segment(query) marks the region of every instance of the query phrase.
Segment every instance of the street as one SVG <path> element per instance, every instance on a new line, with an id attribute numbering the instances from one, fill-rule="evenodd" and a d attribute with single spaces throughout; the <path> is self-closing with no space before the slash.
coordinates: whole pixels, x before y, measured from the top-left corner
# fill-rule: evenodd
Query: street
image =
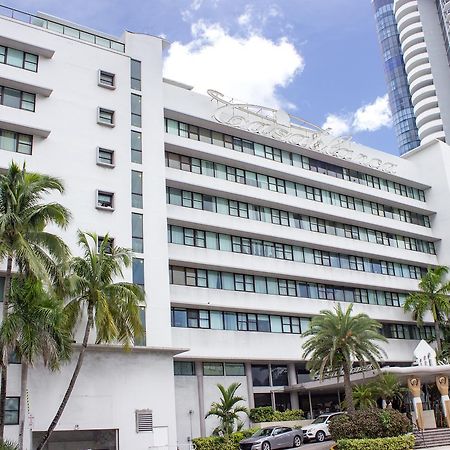
<path id="1" fill-rule="evenodd" d="M 314 443 L 316 442 L 307 443 L 303 444 L 300 448 L 304 450 L 329 450 L 330 448 L 334 443 L 334 441 L 329 440 L 322 443 Z"/>

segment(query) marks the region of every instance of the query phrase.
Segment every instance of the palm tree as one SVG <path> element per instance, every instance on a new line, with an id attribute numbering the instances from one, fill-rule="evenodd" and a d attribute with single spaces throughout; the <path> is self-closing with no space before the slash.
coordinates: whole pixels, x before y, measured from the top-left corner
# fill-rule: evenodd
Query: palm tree
<path id="1" fill-rule="evenodd" d="M 28 278 L 17 278 L 12 281 L 9 306 L 10 310 L 8 317 L 4 320 L 0 329 L 0 344 L 10 350 L 15 350 L 21 359 L 21 398 L 26 399 L 29 366 L 33 366 L 38 359 L 43 359 L 44 365 L 53 370 L 58 369 L 61 362 L 69 359 L 71 352 L 71 336 L 67 329 L 65 321 L 66 316 L 63 310 L 63 302 L 46 292 L 41 281 L 28 276 Z M 22 450 L 25 418 L 26 402 L 22 401 L 20 406 L 19 417 L 19 449 Z"/>
<path id="2" fill-rule="evenodd" d="M 219 384 L 217 386 L 221 393 L 221 397 L 218 402 L 213 402 L 208 413 L 206 414 L 205 418 L 212 416 L 219 417 L 220 425 L 214 429 L 213 434 L 218 435 L 222 434 L 227 437 L 235 431 L 238 431 L 242 428 L 243 424 L 238 413 L 243 413 L 248 414 L 247 408 L 243 405 L 237 404 L 245 400 L 242 397 L 235 395 L 241 384 L 239 383 L 232 383 L 227 389 L 223 385 Z M 235 430 L 235 424 L 237 425 Z"/>
<path id="3" fill-rule="evenodd" d="M 438 266 L 434 268 L 428 268 L 427 272 L 421 279 L 419 283 L 420 291 L 412 293 L 407 297 L 404 306 L 405 311 L 412 311 L 419 326 L 423 325 L 423 317 L 427 311 L 431 311 L 434 321 L 435 337 L 439 354 L 442 350 L 441 333 L 440 327 L 442 322 L 447 321 L 450 313 L 450 301 L 448 296 L 450 292 L 450 282 L 444 280 L 449 270 L 447 266 Z"/>
<path id="4" fill-rule="evenodd" d="M 81 369 L 91 330 L 95 328 L 96 334 L 95 344 L 121 342 L 127 349 L 133 344 L 134 340 L 142 336 L 144 331 L 140 318 L 140 306 L 144 304 L 144 292 L 140 287 L 134 284 L 125 282 L 113 282 L 117 278 L 123 278 L 123 267 L 130 267 L 132 251 L 111 244 L 111 240 L 107 234 L 97 248 L 98 238 L 96 234 L 78 231 L 78 242 L 83 251 L 83 257 L 74 257 L 69 265 L 73 275 L 73 289 L 70 300 L 65 308 L 68 316 L 71 330 L 79 321 L 85 312 L 87 317 L 83 340 L 75 368 L 68 387 L 58 410 L 55 416 L 37 449 L 41 450 L 48 441 L 54 429 L 58 423 L 72 392 Z"/>
<path id="5" fill-rule="evenodd" d="M 374 368 L 379 369 L 379 361 L 385 353 L 375 341 L 387 342 L 386 338 L 379 333 L 382 324 L 364 314 L 351 315 L 353 305 L 349 306 L 346 311 L 342 310 L 339 304 L 334 311 L 324 310 L 317 316 L 312 319 L 310 329 L 301 335 L 308 338 L 303 347 L 304 351 L 304 358 L 309 358 L 308 367 L 313 373 L 317 373 L 321 379 L 331 372 L 337 371 L 338 375 L 342 372 L 344 381 L 345 397 L 348 410 L 352 414 L 355 410 L 350 377 L 350 373 L 354 359 L 360 363 L 369 362 Z"/>
<path id="6" fill-rule="evenodd" d="M 402 402 L 403 400 L 403 394 L 409 390 L 404 388 L 398 380 L 397 375 L 390 373 L 381 373 L 378 378 L 373 384 L 373 388 L 376 395 L 383 400 L 387 405 L 395 400 Z"/>
<path id="7" fill-rule="evenodd" d="M 353 395 L 353 399 L 355 408 L 362 409 L 366 409 L 371 408 L 376 406 L 376 401 L 374 397 L 375 394 L 373 386 L 371 383 L 354 386 L 352 391 Z"/>
<path id="8" fill-rule="evenodd" d="M 66 208 L 55 202 L 43 202 L 43 198 L 48 194 L 55 191 L 62 193 L 64 189 L 61 181 L 53 177 L 26 171 L 25 164 L 22 169 L 16 163 L 11 163 L 6 173 L 0 175 L 0 259 L 6 259 L 7 265 L 4 280 L 3 309 L 3 319 L 7 318 L 9 310 L 10 287 L 13 267 L 17 267 L 19 272 L 31 274 L 38 278 L 45 279 L 49 277 L 56 278 L 57 274 L 57 266 L 53 262 L 63 260 L 68 256 L 69 252 L 68 248 L 60 238 L 55 235 L 44 231 L 47 225 L 52 224 L 64 229 L 67 226 L 70 214 Z M 4 422 L 7 385 L 8 351 L 4 347 L 1 358 L 0 421 L 0 442 L 4 435 Z"/>

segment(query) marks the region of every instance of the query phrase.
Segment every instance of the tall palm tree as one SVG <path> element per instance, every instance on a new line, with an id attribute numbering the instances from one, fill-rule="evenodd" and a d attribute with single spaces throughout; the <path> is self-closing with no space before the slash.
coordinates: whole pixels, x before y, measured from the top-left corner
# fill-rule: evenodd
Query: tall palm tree
<path id="1" fill-rule="evenodd" d="M 396 375 L 391 373 L 381 373 L 378 378 L 373 384 L 373 388 L 376 395 L 383 400 L 387 405 L 395 400 L 402 402 L 404 393 L 408 392 L 408 388 L 403 388 Z"/>
<path id="2" fill-rule="evenodd" d="M 303 344 L 304 358 L 309 359 L 308 367 L 313 373 L 317 373 L 321 379 L 331 372 L 337 371 L 338 375 L 342 372 L 344 381 L 345 397 L 347 408 L 351 414 L 355 411 L 350 377 L 350 373 L 354 360 L 361 363 L 368 362 L 372 364 L 374 368 L 379 369 L 379 361 L 385 353 L 376 341 L 387 342 L 386 338 L 380 334 L 381 324 L 364 314 L 351 315 L 353 306 L 349 306 L 345 312 L 339 304 L 334 311 L 324 310 L 317 316 L 312 319 L 310 329 L 301 335 L 309 339 Z"/>
<path id="3" fill-rule="evenodd" d="M 37 449 L 41 450 L 46 445 L 66 406 L 74 387 L 82 366 L 91 331 L 95 328 L 96 334 L 95 344 L 120 342 L 127 348 L 131 346 L 135 339 L 141 337 L 144 331 L 140 318 L 140 306 L 144 304 L 144 293 L 138 285 L 125 282 L 113 282 L 118 278 L 123 278 L 123 268 L 130 266 L 132 251 L 112 245 L 107 234 L 97 249 L 98 238 L 96 234 L 78 231 L 78 242 L 83 251 L 83 257 L 74 257 L 69 265 L 73 275 L 73 289 L 70 300 L 65 308 L 72 330 L 80 320 L 85 312 L 87 317 L 83 340 L 75 368 L 66 392 L 55 416 Z"/>
<path id="4" fill-rule="evenodd" d="M 438 266 L 433 268 L 428 268 L 427 272 L 422 278 L 419 283 L 420 291 L 411 293 L 407 298 L 404 305 L 405 311 L 412 311 L 419 326 L 423 324 L 423 317 L 427 311 L 431 311 L 434 320 L 435 336 L 438 352 L 442 352 L 441 329 L 441 323 L 447 321 L 450 314 L 450 301 L 448 296 L 450 292 L 450 282 L 445 280 L 449 270 L 447 266 Z"/>
<path id="5" fill-rule="evenodd" d="M 376 406 L 375 394 L 373 386 L 371 383 L 368 383 L 359 385 L 353 387 L 352 391 L 353 395 L 353 399 L 355 408 L 362 409 L 367 409 Z"/>
<path id="6" fill-rule="evenodd" d="M 247 408 L 243 405 L 237 404 L 245 400 L 241 397 L 236 395 L 236 392 L 242 384 L 238 383 L 232 383 L 227 389 L 223 385 L 219 384 L 217 386 L 221 394 L 219 402 L 213 402 L 208 412 L 205 417 L 215 416 L 219 418 L 220 425 L 214 429 L 213 434 L 216 435 L 223 434 L 224 436 L 228 436 L 237 430 L 242 429 L 243 423 L 240 419 L 239 413 L 249 414 Z"/>
<path id="7" fill-rule="evenodd" d="M 71 353 L 71 335 L 67 328 L 66 319 L 62 301 L 45 291 L 42 281 L 31 277 L 26 278 L 16 278 L 12 280 L 9 306 L 10 310 L 8 316 L 3 322 L 0 329 L 0 344 L 10 350 L 15 350 L 20 358 L 21 362 L 21 400 L 26 398 L 28 378 L 28 368 L 41 359 L 46 366 L 53 370 L 58 369 L 61 362 L 68 360 Z M 22 401 L 20 405 L 19 418 L 19 449 L 23 450 L 23 442 L 25 418 L 26 402 Z"/>
<path id="8" fill-rule="evenodd" d="M 13 162 L 5 174 L 0 174 L 0 258 L 6 261 L 6 270 L 4 282 L 3 307 L 3 319 L 7 318 L 9 310 L 8 304 L 13 267 L 17 267 L 20 272 L 31 273 L 38 278 L 57 277 L 57 271 L 54 262 L 62 260 L 68 256 L 69 252 L 68 248 L 61 239 L 45 230 L 47 225 L 52 224 L 62 228 L 67 226 L 70 215 L 67 209 L 55 202 L 43 202 L 44 198 L 49 194 L 55 191 L 61 193 L 65 190 L 61 182 L 56 178 L 26 171 L 25 165 L 21 168 Z M 5 409 L 7 385 L 8 353 L 6 348 L 2 349 L 0 401 L 0 442 L 3 438 Z"/>

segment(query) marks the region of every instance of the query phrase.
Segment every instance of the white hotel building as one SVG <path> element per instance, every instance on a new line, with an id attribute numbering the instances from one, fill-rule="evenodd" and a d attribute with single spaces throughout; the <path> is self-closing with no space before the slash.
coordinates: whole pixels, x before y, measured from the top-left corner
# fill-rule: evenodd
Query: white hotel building
<path id="1" fill-rule="evenodd" d="M 71 210 L 73 218 L 69 228 L 61 233 L 76 255 L 76 229 L 95 231 L 101 236 L 109 232 L 116 244 L 134 249 L 135 257 L 127 278 L 145 287 L 147 303 L 144 313 L 147 339 L 128 353 L 117 346 L 91 346 L 73 394 L 48 449 L 69 450 L 82 448 L 134 450 L 187 448 L 190 438 L 210 433 L 216 421 L 203 418 L 211 403 L 219 398 L 216 384 L 238 381 L 249 406 L 272 404 L 278 408 L 301 408 L 312 414 L 338 404 L 336 385 L 330 392 L 310 384 L 302 354 L 300 334 L 313 316 L 342 302 L 353 302 L 355 312 L 363 312 L 380 321 L 388 339 L 386 365 L 410 365 L 419 338 L 431 338 L 431 316 L 424 328 L 418 330 L 411 315 L 405 314 L 401 306 L 408 292 L 417 290 L 419 277 L 428 266 L 450 263 L 450 147 L 437 139 L 399 158 L 349 141 L 336 139 L 314 128 L 298 125 L 283 112 L 232 104 L 216 93 L 206 96 L 162 77 L 162 56 L 167 43 L 159 38 L 127 31 L 120 39 L 45 15 L 29 16 L 3 8 L 0 25 L 0 165 L 3 170 L 13 161 L 26 163 L 28 169 L 62 178 L 67 192 L 55 198 Z M 31 370 L 28 398 L 20 399 L 20 364 L 10 364 L 7 437 L 16 438 L 19 403 L 27 402 L 26 448 L 47 428 L 67 385 L 72 363 L 54 374 L 39 366 Z M 148 420 L 135 424 L 142 413 Z"/>

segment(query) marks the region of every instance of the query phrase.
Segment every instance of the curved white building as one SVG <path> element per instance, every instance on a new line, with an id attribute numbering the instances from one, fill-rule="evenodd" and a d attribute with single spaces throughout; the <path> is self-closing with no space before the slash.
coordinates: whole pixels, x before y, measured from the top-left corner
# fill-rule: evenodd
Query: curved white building
<path id="1" fill-rule="evenodd" d="M 394 8 L 408 81 L 420 139 L 423 145 L 434 139 L 444 139 L 445 135 L 442 117 L 431 65 L 421 17 L 418 0 L 394 0 Z"/>

